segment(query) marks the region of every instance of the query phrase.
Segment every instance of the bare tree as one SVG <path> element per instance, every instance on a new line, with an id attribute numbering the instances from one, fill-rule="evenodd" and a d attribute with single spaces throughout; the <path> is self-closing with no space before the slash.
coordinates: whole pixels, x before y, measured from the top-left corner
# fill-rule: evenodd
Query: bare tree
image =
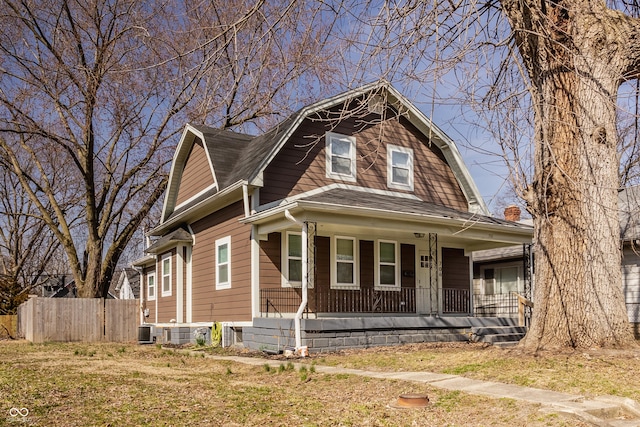
<path id="1" fill-rule="evenodd" d="M 28 298 L 29 294 L 36 291 L 50 275 L 64 273 L 59 258 L 62 253 L 59 242 L 42 219 L 38 210 L 21 188 L 17 178 L 7 170 L 0 179 L 0 314 L 13 314 L 19 305 Z M 28 169 L 28 164 L 24 163 L 23 168 Z"/>
<path id="2" fill-rule="evenodd" d="M 489 125 L 501 144 L 501 155 L 510 166 L 511 180 L 524 199 L 534 220 L 537 246 L 535 310 L 531 329 L 522 344 L 528 349 L 561 347 L 626 346 L 634 345 L 622 291 L 617 193 L 620 186 L 619 138 L 617 130 L 617 94 L 622 81 L 638 78 L 640 69 L 639 37 L 640 21 L 628 13 L 608 8 L 605 2 L 583 0 L 542 2 L 502 0 L 498 2 L 386 2 L 379 8 L 371 2 L 357 2 L 349 8 L 363 23 L 361 32 L 352 37 L 353 52 L 358 52 L 360 76 L 378 75 L 402 84 L 413 85 L 418 93 L 432 97 L 431 112 L 438 107 L 439 88 L 453 80 L 459 87 L 459 100 L 476 103 L 477 112 L 491 119 Z M 626 156 L 632 162 L 637 158 L 635 142 L 632 137 Z"/>
<path id="3" fill-rule="evenodd" d="M 332 63 L 327 57 L 326 31 L 337 11 L 323 8 L 321 3 L 298 1 L 287 3 L 260 0 L 229 3 L 215 2 L 141 2 L 133 0 L 89 0 L 25 1 L 3 0 L 0 4 L 0 150 L 31 201 L 64 250 L 81 297 L 105 296 L 113 273 L 122 252 L 165 189 L 170 158 L 184 123 L 193 120 L 224 128 L 245 126 L 249 121 L 259 126 L 321 90 Z M 304 97 L 296 99 L 288 94 L 306 82 Z M 27 171 L 23 166 L 25 158 L 32 165 Z"/>

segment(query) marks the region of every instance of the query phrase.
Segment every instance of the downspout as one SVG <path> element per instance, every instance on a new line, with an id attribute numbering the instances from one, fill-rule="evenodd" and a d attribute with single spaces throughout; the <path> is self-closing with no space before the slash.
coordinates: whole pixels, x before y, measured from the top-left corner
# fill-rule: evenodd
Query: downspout
<path id="1" fill-rule="evenodd" d="M 302 230 L 301 240 L 302 252 L 302 300 L 294 318 L 295 331 L 296 351 L 297 351 L 302 347 L 301 342 L 301 332 L 300 321 L 308 300 L 308 242 L 308 227 L 307 223 L 297 220 L 287 209 L 285 212 L 285 217 L 289 220 L 301 226 Z"/>

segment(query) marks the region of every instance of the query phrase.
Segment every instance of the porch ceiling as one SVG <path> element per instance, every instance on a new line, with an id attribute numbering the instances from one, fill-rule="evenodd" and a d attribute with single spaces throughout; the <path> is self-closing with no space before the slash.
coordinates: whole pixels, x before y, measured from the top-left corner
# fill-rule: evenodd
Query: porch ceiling
<path id="1" fill-rule="evenodd" d="M 255 214 L 242 221 L 247 223 L 256 224 L 260 235 L 297 227 L 285 218 L 284 211 L 289 210 L 298 220 L 316 222 L 320 233 L 347 233 L 370 236 L 409 239 L 416 238 L 415 233 L 437 233 L 440 242 L 454 242 L 463 246 L 468 250 L 478 250 L 531 242 L 533 231 L 531 226 L 453 209 L 416 199 L 343 189 L 333 189 L 328 191 L 301 198 Z"/>

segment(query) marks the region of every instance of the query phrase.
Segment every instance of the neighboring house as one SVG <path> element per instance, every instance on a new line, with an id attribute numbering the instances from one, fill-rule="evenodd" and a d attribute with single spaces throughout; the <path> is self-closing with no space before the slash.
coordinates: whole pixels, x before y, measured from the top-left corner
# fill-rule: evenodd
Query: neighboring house
<path id="1" fill-rule="evenodd" d="M 61 275 L 51 275 L 45 278 L 42 284 L 40 294 L 42 297 L 53 298 L 77 298 L 77 291 L 74 280 L 71 275 L 59 274 Z"/>
<path id="2" fill-rule="evenodd" d="M 472 251 L 531 242 L 532 229 L 528 226 L 491 217 L 453 141 L 389 84 L 379 82 L 307 106 L 265 134 L 253 136 L 187 124 L 173 159 L 160 224 L 149 233 L 158 239 L 145 250 L 149 255 L 134 264 L 143 269 L 143 304 L 155 338 L 173 342 L 188 340 L 193 329 L 222 321 L 224 345 L 242 341 L 246 347 L 277 350 L 287 346 L 307 346 L 311 351 L 406 342 L 467 339 L 472 325 L 505 324 L 505 320 L 472 318 Z"/>
<path id="3" fill-rule="evenodd" d="M 117 299 L 136 299 L 140 297 L 140 275 L 138 271 L 132 268 L 122 268 L 114 274 L 108 293 L 110 297 Z"/>
<path id="4" fill-rule="evenodd" d="M 517 307 L 512 292 L 517 292 L 532 299 L 533 295 L 535 244 L 531 247 L 520 245 L 510 247 L 474 252 L 474 306 L 476 314 L 495 315 L 517 315 Z M 634 325 L 636 336 L 640 336 L 640 185 L 622 189 L 619 193 L 620 236 L 622 248 L 622 271 L 623 287 L 629 320 Z M 519 208 L 517 216 L 509 219 L 519 221 Z"/>

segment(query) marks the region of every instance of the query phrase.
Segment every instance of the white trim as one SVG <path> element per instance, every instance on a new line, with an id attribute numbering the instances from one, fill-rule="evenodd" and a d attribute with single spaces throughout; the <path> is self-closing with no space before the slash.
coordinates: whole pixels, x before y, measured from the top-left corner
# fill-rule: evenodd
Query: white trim
<path id="1" fill-rule="evenodd" d="M 338 235 L 334 235 L 331 239 L 331 259 L 330 263 L 331 285 L 332 288 L 341 289 L 360 289 L 359 271 L 360 267 L 359 246 L 357 237 Z M 337 265 L 339 261 L 337 259 L 337 243 L 338 239 L 343 240 L 348 240 L 352 241 L 353 247 L 353 260 L 352 262 L 341 260 L 342 263 L 351 263 L 353 266 L 353 283 L 338 283 L 337 272 Z"/>
<path id="2" fill-rule="evenodd" d="M 400 245 L 398 241 L 383 239 L 375 239 L 374 258 L 375 262 L 374 269 L 375 267 L 374 274 L 375 279 L 374 288 L 382 290 L 400 290 L 401 286 L 400 277 Z M 394 263 L 385 263 L 384 265 L 394 265 L 395 282 L 393 285 L 389 284 L 380 284 L 380 266 L 383 265 L 380 259 L 380 243 L 389 243 L 394 244 Z"/>
<path id="3" fill-rule="evenodd" d="M 327 132 L 325 136 L 326 173 L 326 177 L 332 179 L 336 179 L 344 181 L 349 181 L 356 182 L 356 137 L 331 132 Z M 334 156 L 344 158 L 348 158 L 350 162 L 350 170 L 349 174 L 333 171 L 332 162 Z M 334 141 L 347 142 L 349 145 L 349 152 L 348 156 L 339 156 L 334 154 L 332 149 Z"/>
<path id="4" fill-rule="evenodd" d="M 389 188 L 413 191 L 414 189 L 414 151 L 410 148 L 387 144 L 387 185 Z M 408 155 L 408 162 L 407 166 L 408 170 L 408 184 L 393 182 L 393 168 L 394 170 L 393 155 L 394 152 L 406 154 Z"/>
<path id="5" fill-rule="evenodd" d="M 252 225 L 251 228 L 251 294 L 252 318 L 260 316 L 260 272 L 260 244 L 258 230 L 258 225 Z"/>
<path id="6" fill-rule="evenodd" d="M 180 244 L 176 248 L 176 319 L 179 324 L 184 322 L 184 252 L 184 245 Z"/>
<path id="7" fill-rule="evenodd" d="M 231 264 L 232 260 L 231 251 L 231 239 L 230 235 L 220 239 L 215 240 L 215 268 L 216 284 L 215 286 L 216 290 L 220 290 L 227 289 L 231 288 L 232 284 L 231 272 L 232 272 Z M 223 263 L 219 263 L 219 248 L 227 244 L 227 261 Z M 222 265 L 226 266 L 227 270 L 227 281 L 223 282 L 220 282 L 220 277 L 219 270 Z"/>
<path id="8" fill-rule="evenodd" d="M 154 270 L 153 272 L 149 272 L 145 275 L 147 294 L 147 301 L 152 301 L 156 300 L 157 296 L 157 286 L 156 273 Z M 154 284 L 152 288 L 154 293 L 152 298 L 149 291 L 150 288 L 149 283 L 149 278 L 153 276 L 153 282 Z"/>
<path id="9" fill-rule="evenodd" d="M 174 211 L 179 209 L 184 206 L 195 200 L 202 195 L 214 188 L 217 188 L 217 183 L 213 183 L 204 189 L 200 191 L 193 196 L 187 199 L 174 207 Z"/>
<path id="10" fill-rule="evenodd" d="M 295 235 L 300 236 L 302 241 L 302 233 L 297 231 L 286 231 L 280 235 L 284 237 L 284 242 L 281 237 L 281 262 L 282 266 L 281 277 L 281 283 L 282 287 L 291 287 L 300 288 L 302 285 L 302 280 L 298 281 L 290 281 L 288 275 L 289 277 L 289 259 L 299 260 L 302 265 L 302 256 L 303 248 L 301 248 L 301 257 L 289 257 L 289 235 Z M 304 269 L 304 266 L 301 267 Z"/>
<path id="11" fill-rule="evenodd" d="M 191 245 L 187 245 L 186 248 L 186 317 L 185 322 L 192 322 L 193 306 L 193 283 L 192 260 L 192 255 L 193 249 Z"/>
<path id="12" fill-rule="evenodd" d="M 168 297 L 172 295 L 172 254 L 173 253 L 169 252 L 162 255 L 160 264 L 161 286 L 161 297 Z M 165 260 L 167 259 L 169 260 L 168 267 L 168 273 L 164 271 Z M 168 283 L 169 285 L 168 290 L 165 290 L 165 277 L 168 277 Z"/>

